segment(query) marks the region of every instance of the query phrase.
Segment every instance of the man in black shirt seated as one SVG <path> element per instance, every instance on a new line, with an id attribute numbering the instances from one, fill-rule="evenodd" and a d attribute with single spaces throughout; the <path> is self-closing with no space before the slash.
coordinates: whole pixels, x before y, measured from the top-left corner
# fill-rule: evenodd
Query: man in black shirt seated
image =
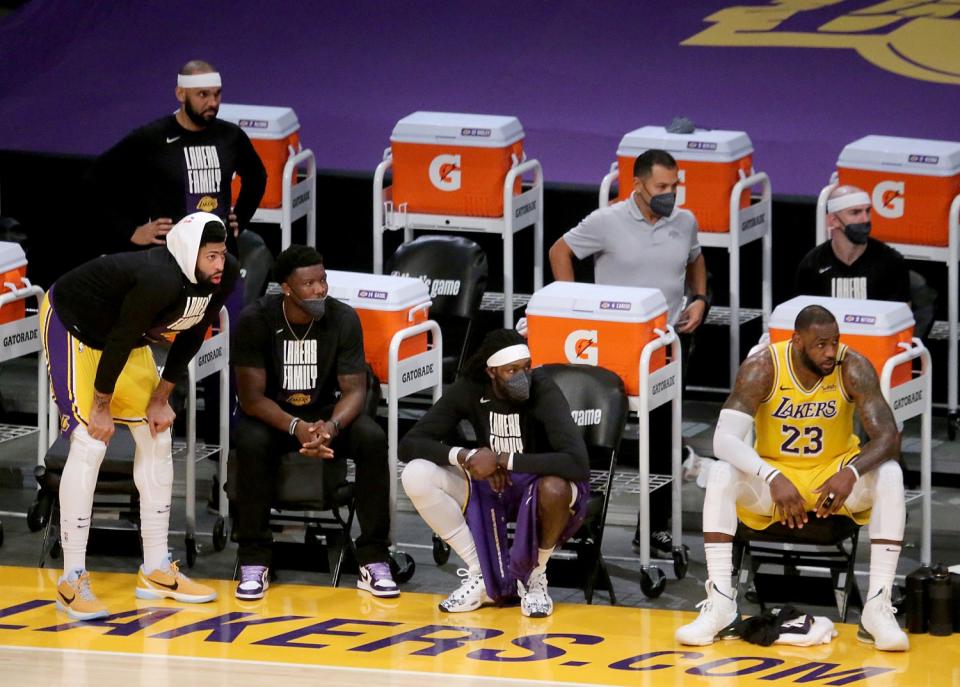
<path id="1" fill-rule="evenodd" d="M 215 599 L 215 591 L 186 578 L 168 556 L 168 532 L 173 478 L 171 426 L 176 417 L 167 400 L 239 277 L 237 261 L 225 251 L 226 228 L 219 218 L 209 213 L 194 213 L 181 220 L 167 233 L 166 245 L 143 251 L 101 256 L 67 273 L 53 284 L 40 310 L 44 346 L 53 393 L 61 415 L 61 430 L 71 441 L 59 491 L 61 536 L 65 573 L 59 582 L 57 607 L 74 619 L 87 620 L 108 615 L 107 607 L 94 596 L 85 567 L 85 555 L 97 475 L 117 422 L 128 425 L 136 444 L 133 473 L 140 496 L 141 535 L 145 560 L 137 578 L 136 596 L 143 599 L 171 598 L 183 602 L 203 602 Z M 168 340 L 175 335 L 160 378 L 149 344 Z"/>
<path id="2" fill-rule="evenodd" d="M 341 452 L 356 464 L 356 509 L 361 531 L 356 543 L 359 569 L 358 588 L 378 597 L 396 597 L 400 593 L 388 566 L 390 519 L 387 444 L 383 429 L 363 411 L 367 387 L 366 365 L 359 317 L 350 306 L 328 296 L 328 285 L 322 256 L 313 248 L 294 244 L 278 255 L 273 274 L 283 293 L 264 296 L 244 309 L 234 330 L 230 359 L 235 369 L 241 416 L 236 430 L 238 469 L 236 524 L 242 578 L 234 594 L 241 599 L 261 599 L 268 587 L 271 558 L 271 535 L 268 522 L 280 454 L 293 451 L 322 460 L 332 459 Z"/>
<path id="3" fill-rule="evenodd" d="M 827 204 L 826 224 L 829 240 L 811 250 L 799 264 L 795 277 L 795 295 L 803 295 L 910 302 L 910 283 L 908 270 L 904 258 L 899 252 L 880 241 L 870 237 L 871 199 L 867 193 L 855 186 L 839 186 L 830 194 Z"/>
<path id="4" fill-rule="evenodd" d="M 399 445 L 399 457 L 408 463 L 402 474 L 403 488 L 424 520 L 463 560 L 467 567 L 457 572 L 463 579 L 461 586 L 438 605 L 441 611 L 452 613 L 474 611 L 480 606 L 520 596 L 522 614 L 529 617 L 551 616 L 554 606 L 547 589 L 546 566 L 553 549 L 574 534 L 583 522 L 589 490 L 589 461 L 582 435 L 574 423 L 565 396 L 543 370 L 530 370 L 530 353 L 524 338 L 510 329 L 490 331 L 460 377 L 406 435 Z M 461 420 L 471 423 L 478 448 L 462 448 L 453 435 Z M 513 544 L 508 552 L 506 522 L 516 522 Z"/>

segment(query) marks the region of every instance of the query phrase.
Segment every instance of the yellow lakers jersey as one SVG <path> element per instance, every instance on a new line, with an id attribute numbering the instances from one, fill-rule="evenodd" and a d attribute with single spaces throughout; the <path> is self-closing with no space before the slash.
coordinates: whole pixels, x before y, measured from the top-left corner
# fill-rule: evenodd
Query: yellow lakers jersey
<path id="1" fill-rule="evenodd" d="M 806 468 L 823 464 L 845 454 L 851 456 L 859 452 L 859 440 L 853 431 L 854 404 L 843 386 L 840 363 L 846 354 L 847 346 L 840 344 L 837 354 L 837 364 L 829 375 L 822 377 L 811 389 L 803 388 L 791 360 L 791 341 L 782 341 L 768 347 L 775 366 L 773 386 L 768 396 L 761 404 L 755 416 L 756 448 L 758 454 L 767 460 L 785 465 Z"/>

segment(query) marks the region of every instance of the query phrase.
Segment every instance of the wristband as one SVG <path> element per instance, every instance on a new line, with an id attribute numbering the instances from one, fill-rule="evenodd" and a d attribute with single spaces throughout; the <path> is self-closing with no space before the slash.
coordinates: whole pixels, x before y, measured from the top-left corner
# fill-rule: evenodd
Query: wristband
<path id="1" fill-rule="evenodd" d="M 468 464 L 470 459 L 474 454 L 478 452 L 479 448 L 470 449 L 462 462 L 460 462 L 460 466 L 464 468 L 468 468 Z"/>
<path id="2" fill-rule="evenodd" d="M 291 421 L 288 428 L 288 434 L 294 437 L 295 431 L 297 426 L 301 419 L 295 416 Z"/>
<path id="3" fill-rule="evenodd" d="M 781 474 L 779 469 L 773 469 L 764 479 L 765 483 L 769 485 L 772 481 L 777 475 Z"/>
<path id="4" fill-rule="evenodd" d="M 857 482 L 860 480 L 861 476 L 859 472 L 852 462 L 850 462 L 843 467 L 848 468 L 854 473 Z"/>

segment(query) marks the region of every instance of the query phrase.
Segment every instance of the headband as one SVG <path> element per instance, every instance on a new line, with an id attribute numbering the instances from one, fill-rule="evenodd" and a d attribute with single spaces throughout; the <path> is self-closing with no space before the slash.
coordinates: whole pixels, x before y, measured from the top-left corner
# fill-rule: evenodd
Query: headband
<path id="1" fill-rule="evenodd" d="M 486 361 L 487 366 L 492 367 L 496 367 L 512 363 L 526 358 L 530 358 L 530 352 L 527 344 L 515 344 L 499 350 L 490 356 Z"/>
<path id="2" fill-rule="evenodd" d="M 221 87 L 221 78 L 218 72 L 203 73 L 187 75 L 178 74 L 177 81 L 177 86 L 181 88 L 198 88 L 202 87 L 215 88 Z"/>
<path id="3" fill-rule="evenodd" d="M 871 200 L 868 194 L 862 191 L 858 191 L 835 198 L 831 199 L 827 201 L 827 213 L 835 213 L 852 207 L 865 205 L 870 206 Z"/>

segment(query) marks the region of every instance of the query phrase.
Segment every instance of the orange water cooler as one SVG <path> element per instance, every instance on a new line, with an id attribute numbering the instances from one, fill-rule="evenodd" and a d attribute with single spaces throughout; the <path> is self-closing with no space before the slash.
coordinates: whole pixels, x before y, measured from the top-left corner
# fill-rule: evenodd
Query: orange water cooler
<path id="1" fill-rule="evenodd" d="M 677 159 L 680 178 L 677 205 L 692 212 L 696 216 L 701 232 L 729 232 L 730 196 L 735 184 L 741 179 L 751 175 L 753 170 L 752 156 L 753 148 L 749 137 L 745 132 L 714 130 L 698 130 L 688 134 L 668 133 L 664 127 L 646 126 L 623 135 L 617 153 L 619 191 L 618 200 L 629 199 L 634 187 L 633 167 L 636 157 L 650 149 L 663 149 Z M 747 187 L 741 194 L 740 207 L 745 209 L 750 203 L 750 191 Z"/>
<path id="2" fill-rule="evenodd" d="M 887 359 L 903 351 L 901 343 L 909 344 L 913 337 L 914 319 L 910 308 L 904 303 L 889 301 L 798 296 L 775 307 L 770 319 L 770 340 L 774 343 L 788 339 L 793 335 L 795 318 L 803 308 L 812 304 L 821 305 L 831 312 L 838 322 L 842 342 L 871 361 L 879 376 Z M 893 387 L 911 379 L 911 368 L 909 364 L 901 364 L 894 370 L 891 380 Z"/>
<path id="3" fill-rule="evenodd" d="M 527 307 L 528 339 L 533 364 L 537 366 L 550 363 L 597 365 L 611 370 L 623 379 L 628 395 L 637 396 L 639 392 L 639 363 L 643 347 L 656 337 L 655 329 L 666 331 L 668 308 L 662 293 L 656 289 L 613 286 L 568 282 L 553 282 L 533 294 Z M 651 372 L 665 365 L 665 353 L 663 349 L 654 353 L 650 366 Z"/>
<path id="4" fill-rule="evenodd" d="M 284 167 L 288 159 L 300 151 L 299 121 L 293 109 L 286 107 L 222 104 L 217 117 L 238 125 L 247 134 L 267 171 L 267 185 L 259 207 L 266 208 L 279 208 L 282 202 L 282 180 Z M 235 203 L 240 187 L 240 180 L 235 178 L 232 183 L 233 200 Z"/>
<path id="5" fill-rule="evenodd" d="M 421 280 L 414 278 L 328 270 L 329 295 L 351 306 L 357 313 L 361 321 L 366 359 L 381 382 L 385 384 L 389 382 L 389 350 L 392 337 L 400 330 L 426 321 L 429 317 L 430 298 L 427 285 Z M 427 351 L 427 333 L 404 340 L 400 347 L 399 360 Z"/>
<path id="6" fill-rule="evenodd" d="M 23 288 L 27 270 L 27 260 L 23 249 L 20 244 L 12 242 L 0 242 L 0 292 L 5 293 L 14 290 Z M 25 302 L 22 298 L 0 307 L 0 325 L 24 318 L 25 314 Z"/>
<path id="7" fill-rule="evenodd" d="M 852 185 L 862 188 L 871 196 L 872 204 L 871 220 L 873 237 L 886 242 L 942 246 L 948 245 L 949 210 L 954 199 L 960 192 L 960 142 L 939 141 L 870 135 L 844 146 L 837 162 L 838 180 L 841 185 Z"/>
<path id="8" fill-rule="evenodd" d="M 397 122 L 390 137 L 393 165 L 393 202 L 397 205 L 405 204 L 410 213 L 445 214 L 472 217 L 498 217 L 503 215 L 504 181 L 508 171 L 522 161 L 524 132 L 517 117 L 420 111 L 412 113 Z M 518 178 L 514 194 L 520 194 L 520 182 Z"/>

